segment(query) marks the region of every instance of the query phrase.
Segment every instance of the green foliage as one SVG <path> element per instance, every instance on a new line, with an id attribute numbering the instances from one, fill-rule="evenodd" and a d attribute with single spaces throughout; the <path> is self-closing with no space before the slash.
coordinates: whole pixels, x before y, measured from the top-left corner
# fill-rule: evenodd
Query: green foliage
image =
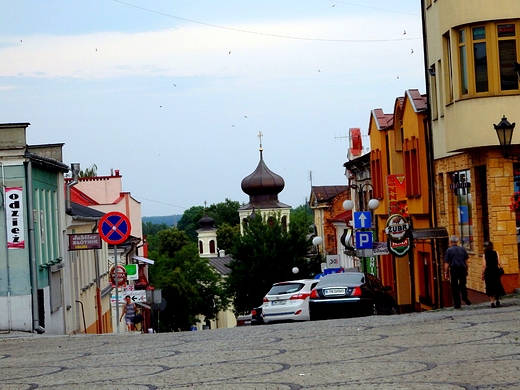
<path id="1" fill-rule="evenodd" d="M 157 224 L 155 224 L 149 221 L 150 222 L 143 222 L 142 227 L 143 232 L 143 236 L 148 236 L 157 234 L 159 231 L 166 230 L 170 228 L 170 226 L 165 223 Z"/>
<path id="2" fill-rule="evenodd" d="M 167 256 L 169 258 L 173 258 L 176 252 L 180 251 L 183 247 L 190 243 L 190 241 L 186 233 L 174 227 L 169 229 L 158 232 L 158 248 L 159 254 Z"/>
<path id="3" fill-rule="evenodd" d="M 262 217 L 258 216 L 251 221 L 230 251 L 234 258 L 229 266 L 232 271 L 226 280 L 228 292 L 233 299 L 236 314 L 243 314 L 260 305 L 263 298 L 274 282 L 312 277 L 316 272 L 315 265 L 305 258 L 310 241 L 307 237 L 307 232 L 304 227 L 291 223 L 288 230 L 284 228 L 280 220 L 280 216 L 271 215 Z M 293 267 L 297 267 L 300 271 L 295 275 L 292 271 Z"/>
<path id="4" fill-rule="evenodd" d="M 239 225 L 231 226 L 227 222 L 223 222 L 219 227 L 217 231 L 217 238 L 218 248 L 225 250 L 226 253 L 230 253 L 233 247 L 240 237 L 240 229 Z"/>
<path id="5" fill-rule="evenodd" d="M 206 259 L 200 258 L 196 244 L 190 243 L 186 234 L 175 228 L 158 232 L 159 243 L 158 250 L 150 253 L 155 260 L 154 266 L 150 268 L 150 282 L 156 288 L 162 290 L 162 295 L 168 304 L 161 314 L 161 324 L 164 330 L 170 331 L 189 330 L 190 326 L 197 322 L 197 315 L 202 315 L 207 319 L 214 319 L 219 310 L 223 310 L 229 305 L 223 289 L 220 275 L 213 270 Z"/>
<path id="6" fill-rule="evenodd" d="M 296 208 L 291 210 L 290 217 L 290 224 L 293 226 L 297 225 L 300 228 L 304 229 L 309 233 L 313 233 L 314 219 L 312 210 L 306 205 L 301 205 Z"/>
<path id="7" fill-rule="evenodd" d="M 200 228 L 199 223 L 200 219 L 204 216 L 204 207 L 200 206 L 194 206 L 184 212 L 183 215 L 177 224 L 177 229 L 184 231 L 189 238 L 191 242 L 197 242 L 197 234 L 196 230 Z"/>
<path id="8" fill-rule="evenodd" d="M 97 177 L 97 165 L 95 164 L 94 163 L 91 167 L 87 168 L 84 170 L 80 170 L 79 175 L 78 173 L 79 178 Z"/>
<path id="9" fill-rule="evenodd" d="M 217 204 L 213 204 L 208 207 L 207 211 L 209 216 L 215 220 L 215 226 L 220 227 L 223 223 L 227 223 L 231 226 L 235 226 L 239 224 L 239 217 L 238 210 L 240 206 L 240 203 L 236 201 L 232 201 L 226 198 L 225 201 Z"/>
<path id="10" fill-rule="evenodd" d="M 214 219 L 217 228 L 224 223 L 234 226 L 239 223 L 238 209 L 240 206 L 239 202 L 233 201 L 226 198 L 225 201 L 220 203 L 209 206 L 206 211 L 209 216 Z M 178 229 L 185 231 L 191 242 L 197 242 L 197 234 L 196 230 L 200 228 L 199 222 L 205 213 L 204 207 L 200 206 L 194 206 L 185 211 L 183 215 L 177 224 Z"/>

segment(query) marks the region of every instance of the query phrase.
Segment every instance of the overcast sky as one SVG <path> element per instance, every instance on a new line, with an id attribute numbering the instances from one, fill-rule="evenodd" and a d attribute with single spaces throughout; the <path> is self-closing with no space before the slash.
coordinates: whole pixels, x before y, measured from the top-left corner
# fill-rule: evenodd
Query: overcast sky
<path id="1" fill-rule="evenodd" d="M 349 128 L 358 127 L 366 134 L 371 110 L 379 107 L 391 114 L 396 97 L 415 87 L 425 94 L 419 0 L 362 0 L 340 1 L 318 0 L 235 1 L 53 0 L 0 0 L 0 123 L 29 122 L 28 144 L 64 143 L 64 164 L 79 162 L 83 170 L 96 163 L 99 175 L 109 175 L 111 169 L 118 169 L 123 177 L 123 188 L 142 204 L 142 216 L 181 214 L 191 206 L 218 203 L 227 199 L 247 203 L 249 197 L 241 191 L 241 180 L 255 170 L 259 160 L 259 131 L 263 132 L 264 161 L 271 170 L 285 178 L 285 187 L 278 200 L 294 207 L 304 204 L 310 193 L 309 171 L 314 185 L 346 185 L 343 165 L 349 145 L 347 137 Z"/>

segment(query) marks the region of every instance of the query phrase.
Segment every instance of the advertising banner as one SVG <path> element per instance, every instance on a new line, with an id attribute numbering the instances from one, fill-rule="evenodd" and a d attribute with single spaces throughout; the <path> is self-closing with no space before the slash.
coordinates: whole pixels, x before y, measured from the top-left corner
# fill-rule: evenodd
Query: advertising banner
<path id="1" fill-rule="evenodd" d="M 5 208 L 6 212 L 7 242 L 7 249 L 25 249 L 24 224 L 23 201 L 23 191 L 22 187 L 11 187 L 9 188 L 5 188 L 6 202 Z"/>

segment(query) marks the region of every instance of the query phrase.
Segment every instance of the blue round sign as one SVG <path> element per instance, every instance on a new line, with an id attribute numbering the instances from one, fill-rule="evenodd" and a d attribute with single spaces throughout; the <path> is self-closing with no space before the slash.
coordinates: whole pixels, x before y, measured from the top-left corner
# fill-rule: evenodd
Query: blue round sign
<path id="1" fill-rule="evenodd" d="M 99 232 L 102 239 L 109 244 L 113 245 L 117 245 L 122 243 L 126 241 L 130 235 L 131 229 L 131 225 L 129 220 L 127 216 L 122 213 L 118 212 L 109 212 L 102 217 L 99 222 L 98 227 Z"/>

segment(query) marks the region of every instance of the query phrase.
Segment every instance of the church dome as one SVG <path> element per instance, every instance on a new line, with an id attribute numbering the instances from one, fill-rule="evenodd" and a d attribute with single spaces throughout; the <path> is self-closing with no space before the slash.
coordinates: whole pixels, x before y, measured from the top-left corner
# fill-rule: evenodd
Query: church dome
<path id="1" fill-rule="evenodd" d="M 284 189 L 285 183 L 282 177 L 271 171 L 265 164 L 261 154 L 261 157 L 257 167 L 254 172 L 249 175 L 242 180 L 241 187 L 244 193 L 248 194 L 251 197 L 273 197 L 277 200 L 277 195 Z"/>
<path id="2" fill-rule="evenodd" d="M 200 228 L 203 230 L 209 230 L 214 229 L 214 219 L 212 218 L 206 213 L 199 221 Z"/>

